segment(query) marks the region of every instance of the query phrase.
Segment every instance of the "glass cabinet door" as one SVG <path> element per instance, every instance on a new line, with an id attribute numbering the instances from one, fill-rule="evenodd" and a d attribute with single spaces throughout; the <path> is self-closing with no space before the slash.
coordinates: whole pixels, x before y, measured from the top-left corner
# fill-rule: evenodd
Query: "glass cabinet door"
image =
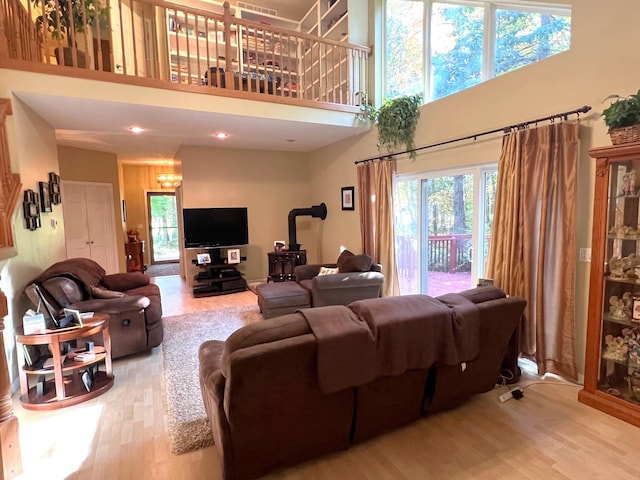
<path id="1" fill-rule="evenodd" d="M 640 192 L 640 159 L 610 164 L 608 198 L 607 230 L 604 280 L 602 301 L 601 348 L 597 389 L 609 395 L 640 405 L 640 210 L 639 206 Z"/>

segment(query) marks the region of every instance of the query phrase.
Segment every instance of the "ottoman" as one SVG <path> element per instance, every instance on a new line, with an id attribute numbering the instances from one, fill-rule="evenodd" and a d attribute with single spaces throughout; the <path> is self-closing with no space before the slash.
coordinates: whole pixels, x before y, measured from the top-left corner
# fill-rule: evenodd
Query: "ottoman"
<path id="1" fill-rule="evenodd" d="M 276 317 L 291 313 L 295 313 L 296 310 L 311 307 L 309 294 L 305 289 L 295 282 L 289 281 L 284 282 L 280 282 L 261 284 L 256 287 L 256 291 L 258 296 L 258 304 L 265 319 Z"/>

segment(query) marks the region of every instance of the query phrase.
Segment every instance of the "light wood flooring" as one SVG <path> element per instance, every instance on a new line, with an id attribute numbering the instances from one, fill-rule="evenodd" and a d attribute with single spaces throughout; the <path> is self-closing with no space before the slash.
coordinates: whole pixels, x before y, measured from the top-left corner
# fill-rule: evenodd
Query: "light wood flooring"
<path id="1" fill-rule="evenodd" d="M 579 386 L 559 383 L 559 379 L 540 379 L 528 373 L 522 383 L 527 386 L 523 400 L 500 403 L 497 398 L 505 387 L 478 396 L 459 408 L 429 417 L 350 449 L 272 474 L 267 478 L 284 480 L 443 479 L 639 479 L 640 429 L 576 402 Z M 52 412 L 33 412 L 23 409 L 14 394 L 14 408 L 20 423 L 21 446 L 25 472 L 21 479 L 198 479 L 217 480 L 221 478 L 215 446 L 178 456 L 170 454 L 165 424 L 164 382 L 162 368 L 162 349 L 158 346 L 152 352 L 114 361 L 115 385 L 109 392 L 88 402 Z M 254 305 L 257 297 L 249 291 L 239 294 L 193 299 L 180 277 L 174 276 L 153 279 L 161 287 L 164 316 L 232 306 Z"/>

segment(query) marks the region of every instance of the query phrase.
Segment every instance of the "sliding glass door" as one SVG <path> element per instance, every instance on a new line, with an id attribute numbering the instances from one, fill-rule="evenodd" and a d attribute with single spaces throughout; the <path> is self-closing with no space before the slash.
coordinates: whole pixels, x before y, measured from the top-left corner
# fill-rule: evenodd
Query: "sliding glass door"
<path id="1" fill-rule="evenodd" d="M 495 201 L 495 191 L 497 172 L 495 166 L 490 166 L 401 177 L 396 178 L 394 193 L 394 208 L 396 239 L 396 250 L 401 294 L 423 293 L 435 296 L 450 292 L 456 292 L 470 288 L 477 284 L 477 279 L 483 276 Z"/>

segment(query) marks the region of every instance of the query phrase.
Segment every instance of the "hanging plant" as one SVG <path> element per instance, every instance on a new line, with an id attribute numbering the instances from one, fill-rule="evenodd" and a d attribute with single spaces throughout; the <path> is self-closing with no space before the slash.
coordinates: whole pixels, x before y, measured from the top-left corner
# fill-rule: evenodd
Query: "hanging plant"
<path id="1" fill-rule="evenodd" d="M 419 107 L 422 103 L 422 94 L 403 96 L 385 100 L 380 108 L 376 109 L 364 100 L 361 106 L 362 113 L 357 114 L 357 118 L 362 121 L 370 121 L 377 125 L 378 131 L 378 149 L 385 147 L 389 153 L 403 145 L 409 153 L 409 159 L 416 159 L 414 139 L 417 123 L 420 116 Z"/>

